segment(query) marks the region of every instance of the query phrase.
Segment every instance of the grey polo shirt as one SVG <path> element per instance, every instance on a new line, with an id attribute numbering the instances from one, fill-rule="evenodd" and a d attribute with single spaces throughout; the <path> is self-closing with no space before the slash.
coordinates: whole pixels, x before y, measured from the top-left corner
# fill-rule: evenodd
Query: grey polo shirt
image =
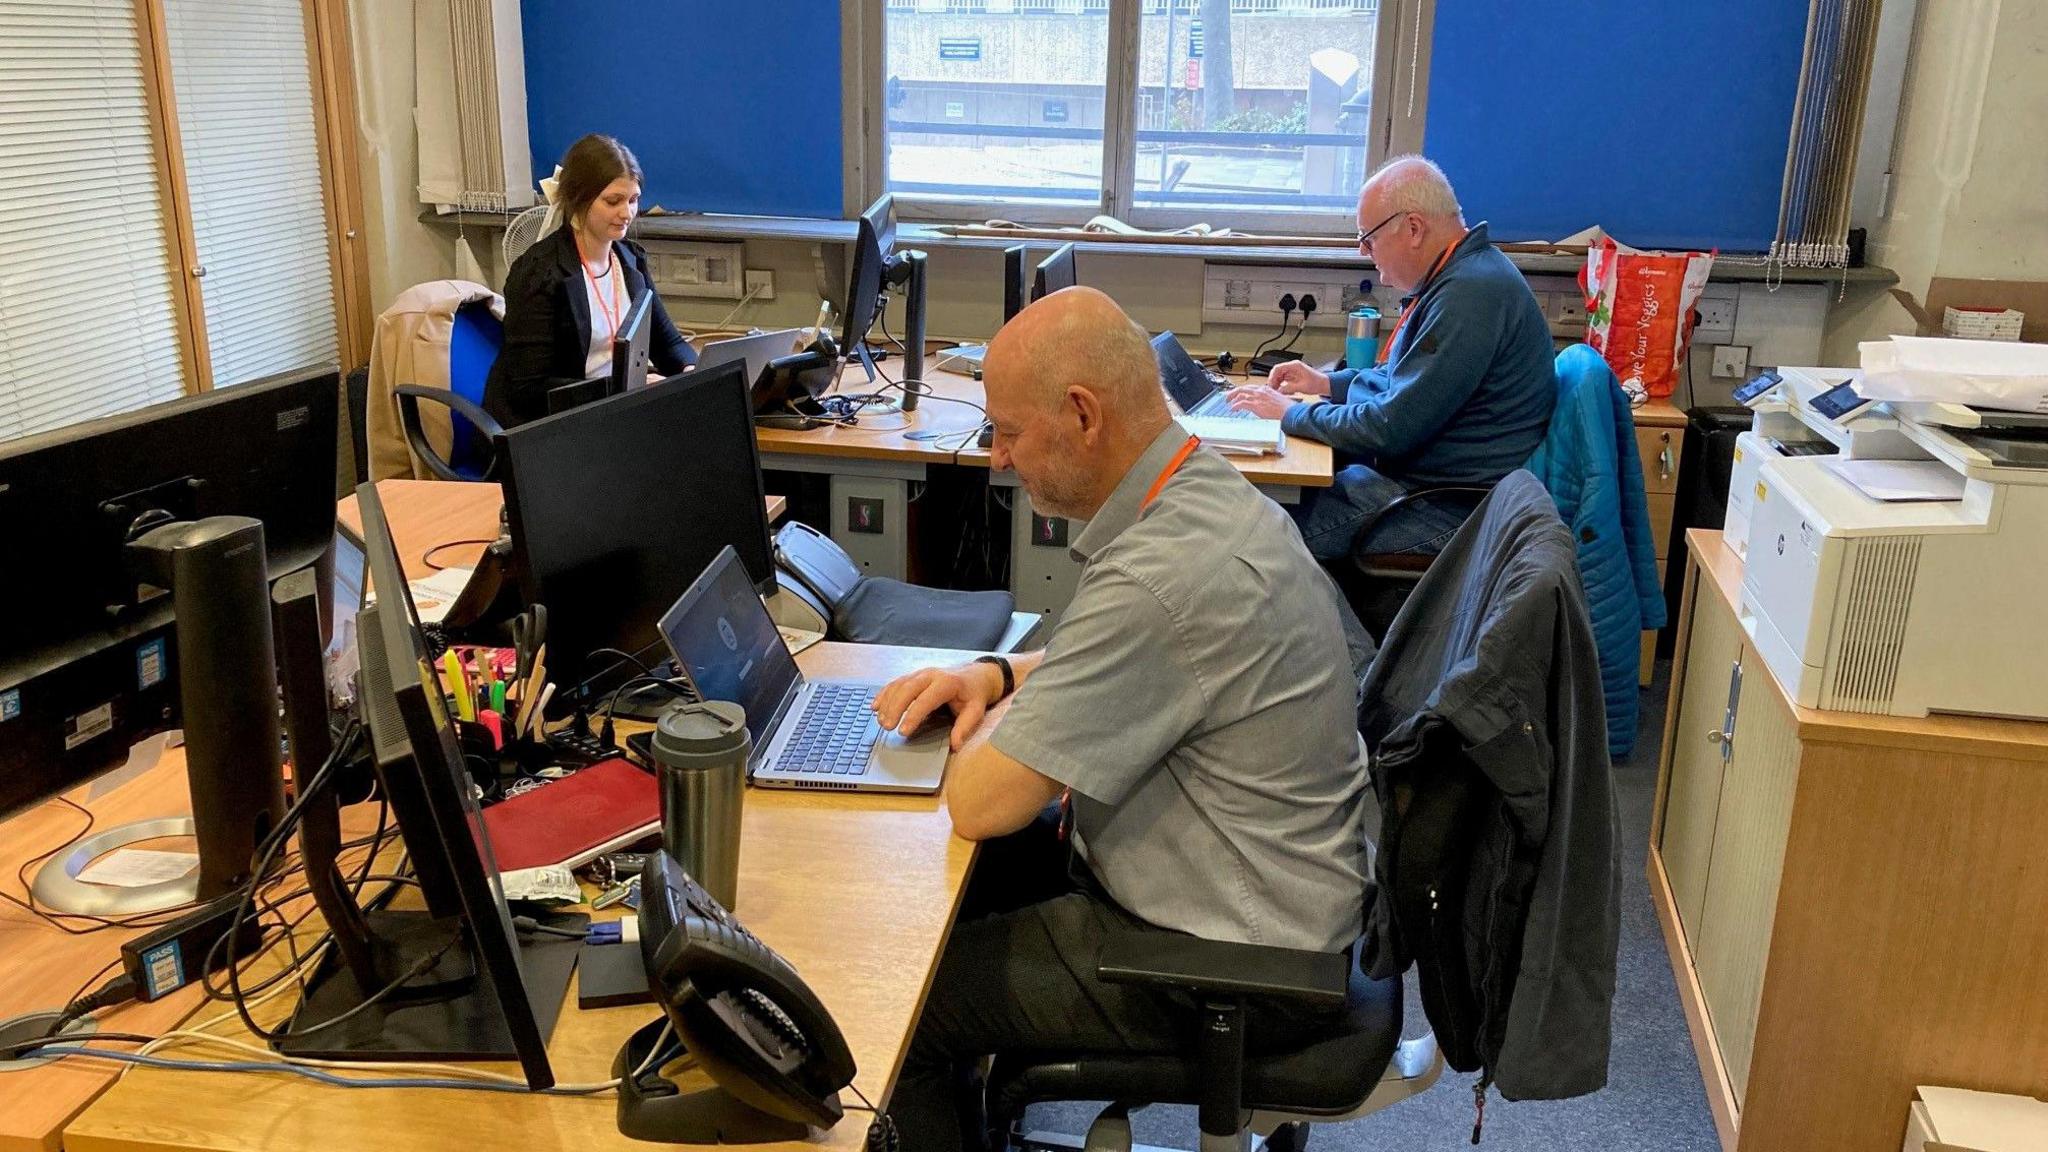
<path id="1" fill-rule="evenodd" d="M 1211 449 L 1196 450 L 1146 509 L 1139 504 L 1187 437 L 1176 424 L 1150 445 L 1071 547 L 1084 566 L 1074 597 L 1052 637 L 1044 661 L 1027 680 L 991 740 L 1001 752 L 1073 790 L 1076 844 L 1109 894 L 1129 912 L 1157 926 L 1219 940 L 1332 952 L 1353 943 L 1359 933 L 1366 859 L 1362 823 L 1368 783 L 1355 713 L 1356 694 L 1333 585 L 1306 550 L 1291 519 Z"/>

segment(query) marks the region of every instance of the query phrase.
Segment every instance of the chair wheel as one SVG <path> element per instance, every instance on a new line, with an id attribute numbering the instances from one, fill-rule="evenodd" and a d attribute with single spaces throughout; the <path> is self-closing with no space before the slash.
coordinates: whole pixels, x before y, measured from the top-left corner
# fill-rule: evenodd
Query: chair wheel
<path id="1" fill-rule="evenodd" d="M 1292 1122 L 1279 1127 L 1265 1141 L 1265 1152 L 1304 1152 L 1308 1145 L 1310 1126 L 1305 1122 Z"/>

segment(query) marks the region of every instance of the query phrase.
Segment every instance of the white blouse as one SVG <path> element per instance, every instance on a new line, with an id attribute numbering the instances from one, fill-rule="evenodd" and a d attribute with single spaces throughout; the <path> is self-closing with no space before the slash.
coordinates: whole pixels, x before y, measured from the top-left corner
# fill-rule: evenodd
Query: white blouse
<path id="1" fill-rule="evenodd" d="M 583 279 L 590 312 L 590 330 L 584 375 L 586 379 L 609 375 L 612 369 L 612 344 L 617 324 L 622 323 L 631 301 L 621 267 L 621 255 L 614 246 L 611 252 L 610 275 L 593 277 L 586 267 Z"/>

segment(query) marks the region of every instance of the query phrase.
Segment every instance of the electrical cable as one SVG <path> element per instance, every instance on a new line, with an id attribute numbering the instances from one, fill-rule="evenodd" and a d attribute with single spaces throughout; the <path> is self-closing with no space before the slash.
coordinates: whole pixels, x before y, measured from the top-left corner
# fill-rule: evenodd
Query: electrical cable
<path id="1" fill-rule="evenodd" d="M 340 1088 L 428 1088 L 569 1096 L 594 1095 L 616 1090 L 617 1081 L 583 1085 L 560 1085 L 536 1090 L 522 1083 L 450 1078 L 344 1077 L 298 1061 L 193 1061 L 51 1043 L 37 1045 L 44 1054 L 65 1057 L 75 1056 L 148 1067 L 213 1072 L 288 1073 Z"/>
<path id="2" fill-rule="evenodd" d="M 421 557 L 422 564 L 435 571 L 443 571 L 451 566 L 438 563 L 433 558 L 439 553 L 452 548 L 467 546 L 489 546 L 497 543 L 499 537 L 486 538 L 477 538 L 447 541 L 435 545 L 425 550 Z"/>

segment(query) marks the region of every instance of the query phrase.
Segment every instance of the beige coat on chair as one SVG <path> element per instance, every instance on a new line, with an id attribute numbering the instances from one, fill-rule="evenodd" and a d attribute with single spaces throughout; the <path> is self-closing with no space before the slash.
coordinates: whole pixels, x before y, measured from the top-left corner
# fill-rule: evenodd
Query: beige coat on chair
<path id="1" fill-rule="evenodd" d="M 376 320 L 368 381 L 366 424 L 370 479 L 402 478 L 433 479 L 432 475 L 412 452 L 405 438 L 394 388 L 409 384 L 445 389 L 449 387 L 449 346 L 454 317 L 459 307 L 473 300 L 489 299 L 493 313 L 503 320 L 504 300 L 484 284 L 465 280 L 437 280 L 416 285 L 401 293 Z M 422 404 L 421 423 L 431 445 L 446 458 L 452 438 L 448 408 L 438 404 Z"/>

